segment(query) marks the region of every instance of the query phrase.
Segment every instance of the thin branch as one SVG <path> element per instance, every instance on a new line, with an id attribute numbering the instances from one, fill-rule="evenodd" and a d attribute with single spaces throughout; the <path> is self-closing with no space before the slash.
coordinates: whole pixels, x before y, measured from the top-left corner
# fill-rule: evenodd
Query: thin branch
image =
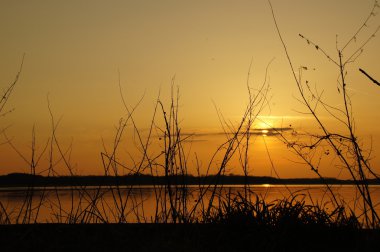
<path id="1" fill-rule="evenodd" d="M 359 71 L 365 75 L 367 77 L 374 83 L 379 86 L 380 86 L 380 83 L 369 75 L 369 74 L 364 71 L 363 69 L 359 68 Z"/>

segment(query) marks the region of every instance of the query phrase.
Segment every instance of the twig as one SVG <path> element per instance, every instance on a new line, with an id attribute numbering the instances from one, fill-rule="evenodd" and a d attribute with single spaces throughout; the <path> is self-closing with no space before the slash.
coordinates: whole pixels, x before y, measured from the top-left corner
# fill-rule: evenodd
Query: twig
<path id="1" fill-rule="evenodd" d="M 359 71 L 365 75 L 367 77 L 374 83 L 379 86 L 380 86 L 380 83 L 369 75 L 369 74 L 364 71 L 363 69 L 359 68 Z"/>

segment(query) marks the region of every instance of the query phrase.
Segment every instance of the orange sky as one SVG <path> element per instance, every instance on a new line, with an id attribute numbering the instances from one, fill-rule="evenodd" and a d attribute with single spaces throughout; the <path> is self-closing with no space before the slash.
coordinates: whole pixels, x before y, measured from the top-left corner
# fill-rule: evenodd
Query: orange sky
<path id="1" fill-rule="evenodd" d="M 298 93 L 273 22 L 268 2 L 264 0 L 226 1 L 167 1 L 82 0 L 62 1 L 38 0 L 34 1 L 0 1 L 0 56 L 0 84 L 3 90 L 14 78 L 21 62 L 22 54 L 26 54 L 21 77 L 7 105 L 7 109 L 16 108 L 13 112 L 0 119 L 0 129 L 8 127 L 6 131 L 12 142 L 26 157 L 31 158 L 31 129 L 35 126 L 38 152 L 42 150 L 51 133 L 47 94 L 56 119 L 61 118 L 57 134 L 63 148 L 67 148 L 72 141 L 71 161 L 77 174 L 99 174 L 103 173 L 101 161 L 102 137 L 107 147 L 111 146 L 117 123 L 126 114 L 120 97 L 118 83 L 118 70 L 121 77 L 121 83 L 127 103 L 133 107 L 143 95 L 144 99 L 133 115 L 138 126 L 144 133 L 149 126 L 158 93 L 161 89 L 161 99 L 168 104 L 171 80 L 175 75 L 175 84 L 180 89 L 180 115 L 182 131 L 192 133 L 204 132 L 213 134 L 222 131 L 214 104 L 228 121 L 237 124 L 248 101 L 246 85 L 248 68 L 252 59 L 251 86 L 257 88 L 263 81 L 267 65 L 273 59 L 268 72 L 270 83 L 269 104 L 263 112 L 261 119 L 276 127 L 292 125 L 297 130 L 313 130 L 313 120 L 297 112 L 303 108 L 296 100 Z M 333 105 L 341 105 L 337 91 L 337 68 L 297 35 L 301 33 L 325 49 L 332 57 L 336 57 L 336 35 L 338 35 L 338 46 L 344 44 L 361 25 L 373 6 L 373 1 L 356 0 L 316 1 L 292 0 L 272 0 L 278 22 L 295 67 L 306 66 L 317 69 L 304 74 L 310 83 L 325 91 L 326 101 Z M 348 67 L 348 80 L 358 132 L 367 144 L 372 137 L 375 168 L 378 161 L 376 148 L 380 142 L 379 122 L 380 90 L 356 69 L 363 68 L 379 81 L 380 73 L 377 61 L 380 57 L 379 40 L 376 36 L 366 47 L 361 57 Z M 282 177 L 313 176 L 309 169 L 293 162 L 298 159 L 273 137 L 267 136 L 266 141 L 269 152 L 277 171 Z M 253 175 L 274 175 L 262 137 L 256 136 L 252 146 L 251 166 Z M 26 165 L 8 145 L 4 144 L 0 146 L 0 174 L 28 171 Z M 189 156 L 189 164 L 194 163 L 194 152 L 200 156 L 205 168 L 213 151 L 222 140 L 204 136 L 192 145 Z M 128 130 L 122 146 L 120 161 L 130 163 L 128 152 L 134 153 L 133 130 Z M 375 16 L 348 51 L 353 50 L 379 25 L 379 17 Z M 335 165 L 328 159 L 325 165 L 325 176 L 337 176 L 340 170 L 328 168 Z M 43 156 L 38 171 L 44 171 L 48 157 Z M 326 114 L 322 114 L 327 123 L 333 123 Z M 231 168 L 230 173 L 241 173 L 241 170 Z"/>

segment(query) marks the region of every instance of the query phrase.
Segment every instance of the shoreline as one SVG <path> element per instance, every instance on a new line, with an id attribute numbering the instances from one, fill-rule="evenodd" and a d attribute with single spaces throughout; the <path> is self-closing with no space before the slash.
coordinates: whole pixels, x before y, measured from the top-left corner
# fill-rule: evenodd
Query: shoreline
<path id="1" fill-rule="evenodd" d="M 213 175 L 205 176 L 161 176 L 139 175 L 117 176 L 51 176 L 47 177 L 39 175 L 26 174 L 22 173 L 14 173 L 0 176 L 0 188 L 21 187 L 59 187 L 82 186 L 86 187 L 91 186 L 136 186 L 171 185 L 181 187 L 181 186 L 220 185 L 232 186 L 235 185 L 248 185 L 252 186 L 257 185 L 330 185 L 357 185 L 353 180 L 342 180 L 334 178 L 327 178 L 323 179 L 315 178 L 286 178 L 284 179 L 271 177 L 228 175 L 223 175 L 217 176 Z M 370 179 L 363 182 L 369 185 L 380 185 L 380 180 L 374 179 Z"/>
<path id="2" fill-rule="evenodd" d="M 239 224 L 113 224 L 15 224 L 13 225 L 0 225 L 0 241 L 4 251 L 36 250 L 41 251 L 67 251 L 71 250 L 98 251 L 112 251 L 116 250 L 139 251 L 243 251 L 251 250 L 270 251 L 326 251 L 372 251 L 380 246 L 380 230 L 332 228 L 321 228 L 310 226 L 303 226 L 289 229 L 285 227 L 275 229 L 267 227 Z"/>

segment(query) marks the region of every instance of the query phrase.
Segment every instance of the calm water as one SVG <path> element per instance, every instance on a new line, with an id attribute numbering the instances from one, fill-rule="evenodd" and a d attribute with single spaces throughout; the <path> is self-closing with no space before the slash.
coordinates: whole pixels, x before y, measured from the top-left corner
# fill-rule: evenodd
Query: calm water
<path id="1" fill-rule="evenodd" d="M 53 188 L 35 188 L 33 192 L 28 192 L 27 188 L 0 188 L 0 218 L 3 223 L 8 220 L 13 223 L 25 221 L 32 222 L 149 222 L 170 220 L 171 212 L 171 206 L 184 215 L 195 217 L 206 210 L 214 188 L 203 186 L 189 186 L 185 189 L 171 190 L 171 201 L 168 193 L 164 187 L 145 186 L 139 187 L 134 186 L 132 189 L 128 187 L 105 187 L 67 188 L 63 187 Z M 274 185 L 260 185 L 250 187 L 250 197 L 254 202 L 257 196 L 268 203 L 297 195 L 295 199 L 304 200 L 307 204 L 322 205 L 327 209 L 334 209 L 331 196 L 324 185 L 298 185 L 294 186 Z M 339 201 L 344 203 L 356 213 L 360 215 L 363 209 L 356 190 L 354 186 L 348 185 L 339 186 L 333 185 L 332 190 Z M 232 198 L 237 195 L 244 195 L 245 189 L 241 186 L 216 187 L 213 203 L 217 208 L 220 200 L 224 200 L 228 197 Z M 380 211 L 380 186 L 370 186 L 371 194 L 375 207 Z"/>

